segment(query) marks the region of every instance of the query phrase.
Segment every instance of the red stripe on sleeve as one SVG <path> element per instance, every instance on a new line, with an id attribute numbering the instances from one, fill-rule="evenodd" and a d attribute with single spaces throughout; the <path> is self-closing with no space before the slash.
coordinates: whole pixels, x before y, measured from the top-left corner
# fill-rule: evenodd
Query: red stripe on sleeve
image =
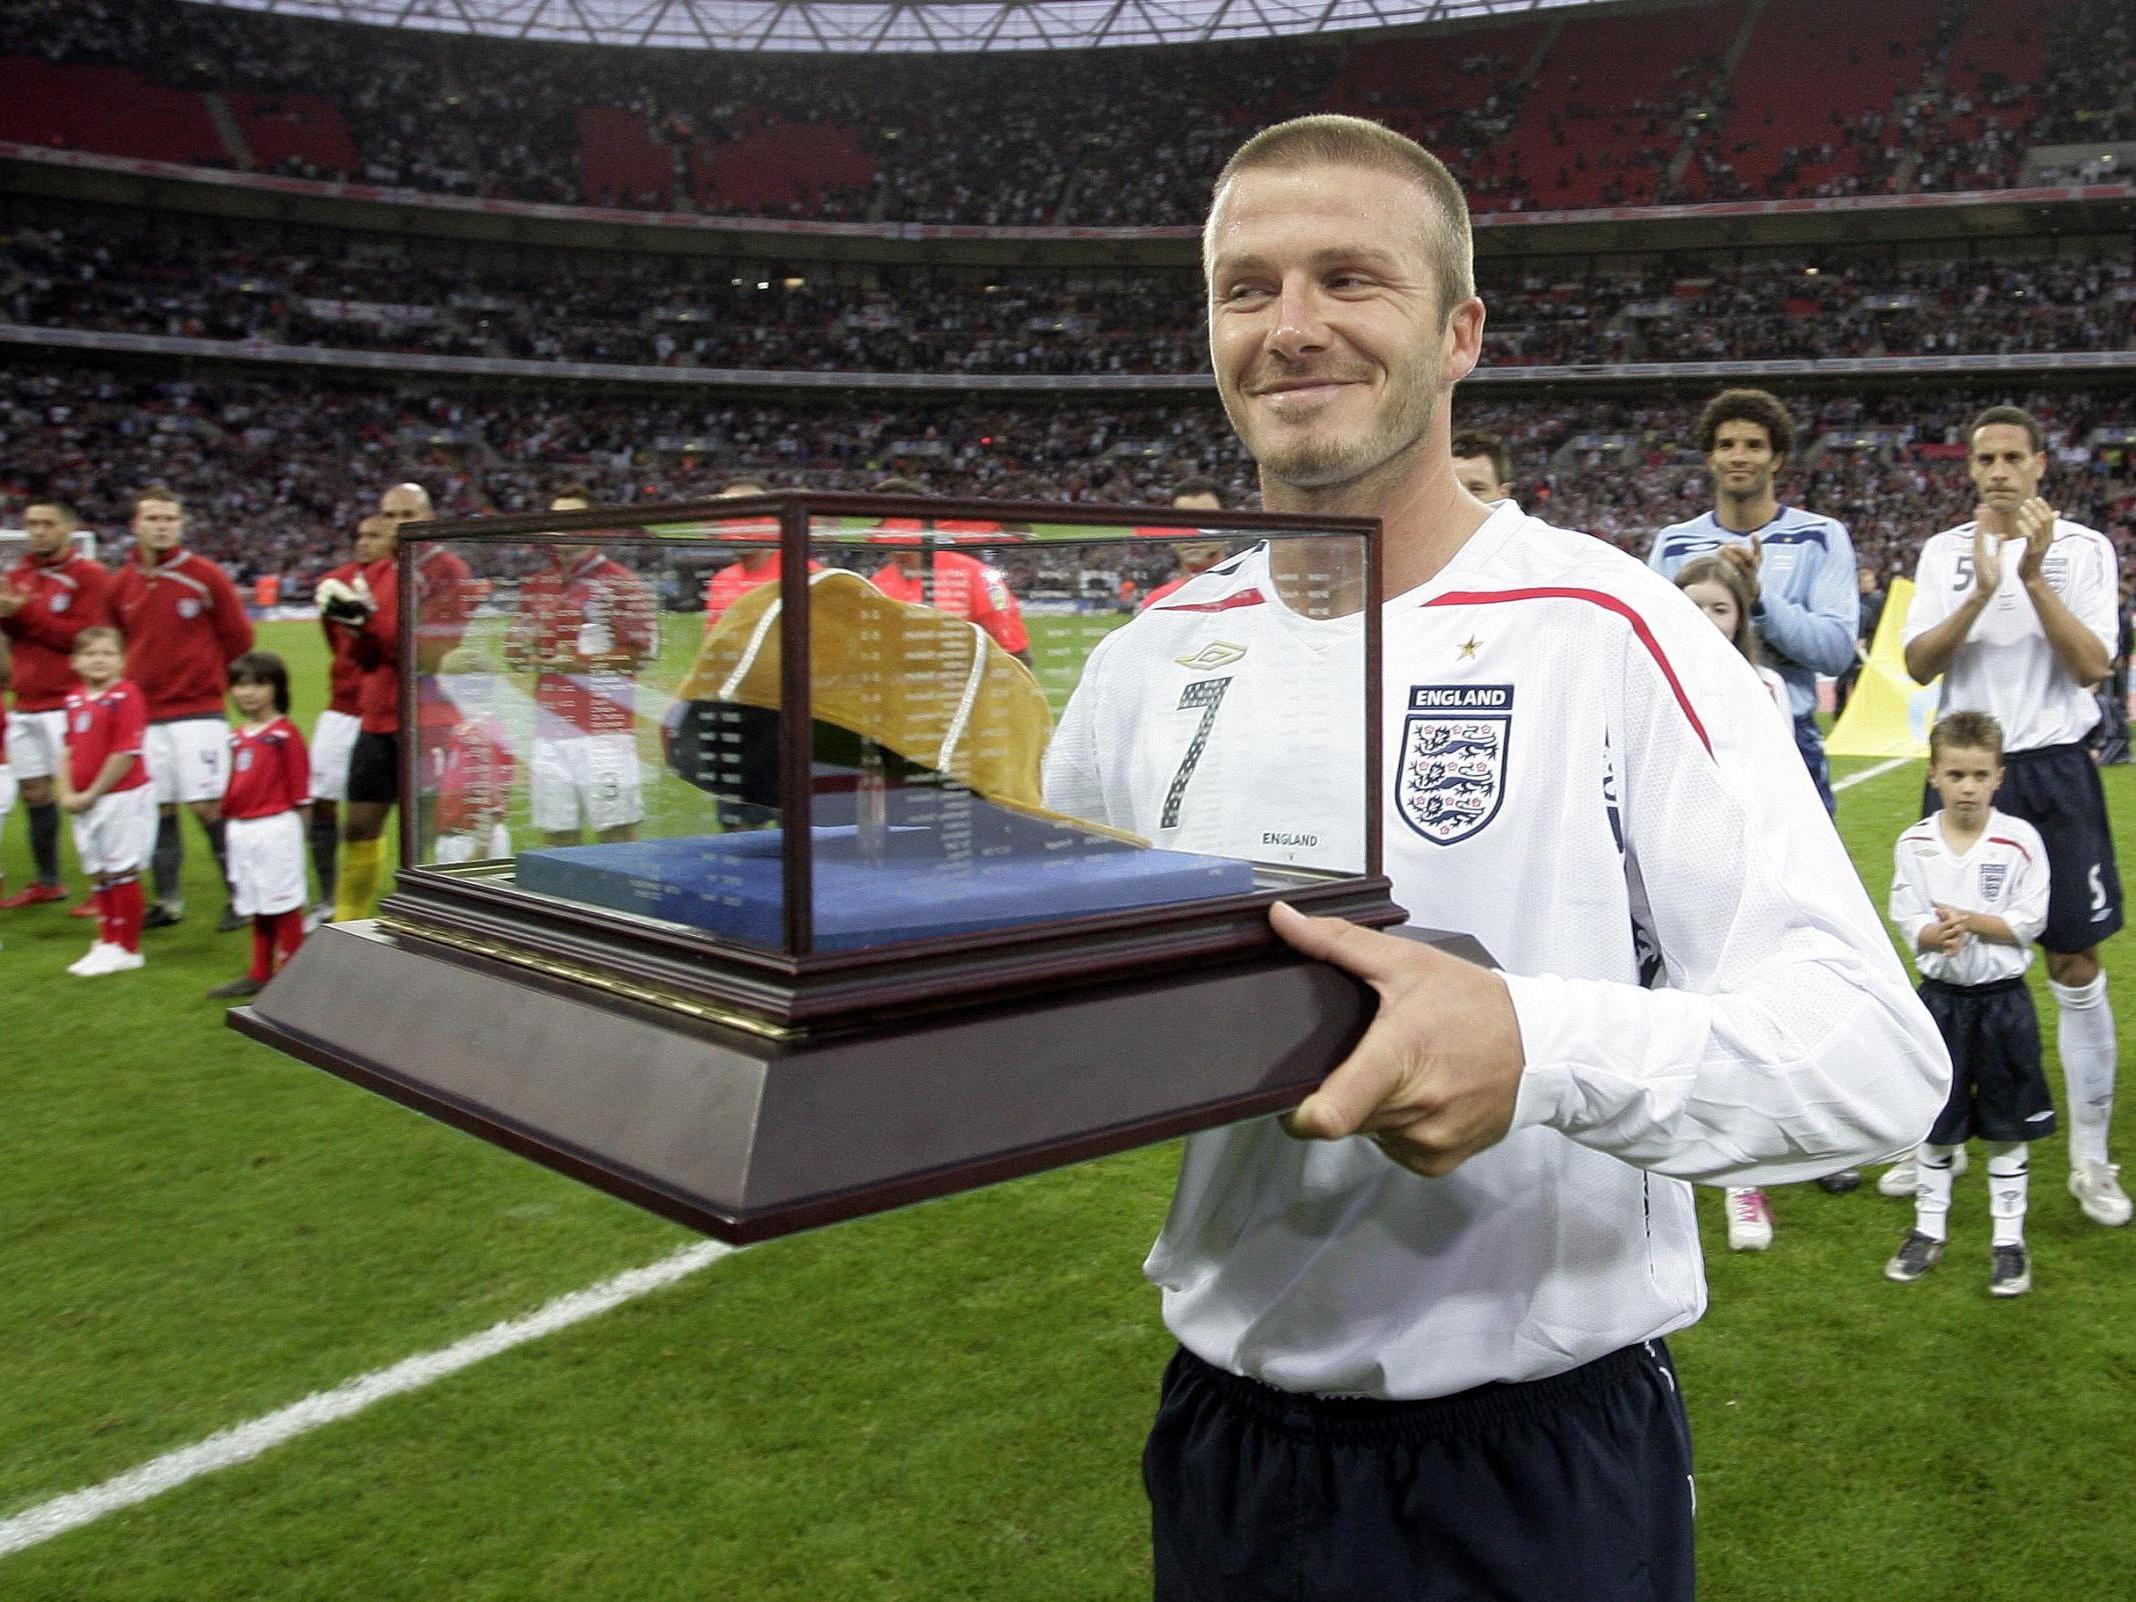
<path id="1" fill-rule="evenodd" d="M 2019 841 L 2005 837 L 1989 837 L 1989 843 L 2007 845 L 2019 851 L 2020 855 L 2024 857 L 2028 864 L 2032 861 L 2029 852 Z"/>
<path id="2" fill-rule="evenodd" d="M 1612 612 L 1626 620 L 1659 668 L 1693 730 L 1711 755 L 1711 742 L 1670 662 L 1642 616 L 1633 608 L 1616 597 L 1598 591 L 1566 587 L 1543 587 L 1499 592 L 1449 592 L 1422 603 L 1428 607 L 1495 604 L 1522 600 L 1563 599 L 1582 601 Z"/>

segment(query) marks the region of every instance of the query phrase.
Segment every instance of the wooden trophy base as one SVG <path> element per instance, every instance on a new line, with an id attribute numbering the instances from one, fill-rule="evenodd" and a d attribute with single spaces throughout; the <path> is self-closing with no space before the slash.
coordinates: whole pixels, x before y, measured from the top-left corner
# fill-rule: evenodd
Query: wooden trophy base
<path id="1" fill-rule="evenodd" d="M 229 1013 L 232 1026 L 272 1047 L 656 1213 L 730 1243 L 754 1242 L 1292 1107 L 1354 1046 L 1376 1007 L 1370 989 L 1329 966 L 1281 954 L 1234 958 L 1145 979 L 1096 983 L 1056 995 L 829 1032 L 759 1032 L 501 958 L 359 922 L 320 927 L 255 1002 Z M 1405 931 L 1477 959 L 1473 941 Z"/>

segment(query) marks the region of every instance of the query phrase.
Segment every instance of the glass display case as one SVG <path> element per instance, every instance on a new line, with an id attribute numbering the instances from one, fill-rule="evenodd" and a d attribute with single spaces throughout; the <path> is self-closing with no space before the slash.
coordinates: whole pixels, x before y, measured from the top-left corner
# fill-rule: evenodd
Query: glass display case
<path id="1" fill-rule="evenodd" d="M 528 1051 L 567 1056 L 583 1080 L 618 1091 L 618 1018 L 689 1040 L 653 1102 L 709 1093 L 752 1130 L 739 1168 L 765 1183 L 764 1119 L 778 1116 L 780 1063 L 813 1062 L 797 1121 L 821 1116 L 830 1058 L 895 1089 L 915 1137 L 870 1177 L 797 1172 L 776 1200 L 675 1203 L 672 1183 L 575 1132 L 498 1119 L 499 1087 L 422 1085 L 426 1027 L 410 1019 L 392 1054 L 318 1045 L 334 1007 L 322 980 L 304 1021 L 274 1018 L 305 986 L 285 973 L 238 1027 L 734 1240 L 1280 1106 L 1316 1075 L 1270 1083 L 1269 1063 L 1362 1026 L 1354 984 L 1286 953 L 1265 923 L 1272 901 L 1379 926 L 1401 921 L 1380 871 L 1377 526 L 1365 520 L 789 492 L 684 505 L 583 510 L 407 526 L 399 554 L 401 873 L 376 922 L 327 930 L 406 1001 L 461 1010 L 455 1039 L 521 1007 L 544 1014 L 539 1041 L 475 1052 L 526 1091 Z M 984 1062 L 998 1119 L 975 1152 L 950 1151 L 933 1110 L 973 1093 L 962 1059 Z M 1016 1085 L 1039 1037 L 1077 1063 L 1077 1089 L 1054 1114 L 1026 1117 Z M 1242 1065 L 1230 1085 L 1181 1064 L 1223 986 L 1234 1029 L 1219 1052 Z M 1257 1043 L 1256 1018 L 1288 1006 L 1306 1010 Z M 580 1094 L 589 1125 L 612 1129 L 617 1108 Z M 1159 1088 L 1109 1102 L 1108 1072 Z"/>

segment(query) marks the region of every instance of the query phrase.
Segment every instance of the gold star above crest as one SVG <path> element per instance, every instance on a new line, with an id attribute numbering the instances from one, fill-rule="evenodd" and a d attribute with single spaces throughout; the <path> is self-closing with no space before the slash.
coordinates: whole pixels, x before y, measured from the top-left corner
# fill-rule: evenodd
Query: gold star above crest
<path id="1" fill-rule="evenodd" d="M 1482 642 L 1473 635 L 1459 646 L 1460 658 L 1466 660 L 1474 658 Z"/>

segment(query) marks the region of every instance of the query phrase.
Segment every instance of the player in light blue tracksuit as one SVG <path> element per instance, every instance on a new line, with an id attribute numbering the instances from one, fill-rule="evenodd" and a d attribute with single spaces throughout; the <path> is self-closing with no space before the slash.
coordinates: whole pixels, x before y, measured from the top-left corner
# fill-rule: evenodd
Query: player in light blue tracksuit
<path id="1" fill-rule="evenodd" d="M 1797 744 L 1829 813 L 1837 809 L 1816 719 L 1818 674 L 1837 676 L 1854 660 L 1859 598 L 1854 552 L 1847 527 L 1834 518 L 1779 504 L 1772 487 L 1793 446 L 1793 423 L 1782 403 L 1765 391 L 1733 388 L 1718 395 L 1702 410 L 1697 438 L 1714 481 L 1715 509 L 1697 518 L 1665 527 L 1657 534 L 1647 562 L 1669 579 L 1686 560 L 1718 551 L 1747 567 L 1757 584 L 1760 599 L 1751 616 L 1765 659 L 1788 686 Z"/>

